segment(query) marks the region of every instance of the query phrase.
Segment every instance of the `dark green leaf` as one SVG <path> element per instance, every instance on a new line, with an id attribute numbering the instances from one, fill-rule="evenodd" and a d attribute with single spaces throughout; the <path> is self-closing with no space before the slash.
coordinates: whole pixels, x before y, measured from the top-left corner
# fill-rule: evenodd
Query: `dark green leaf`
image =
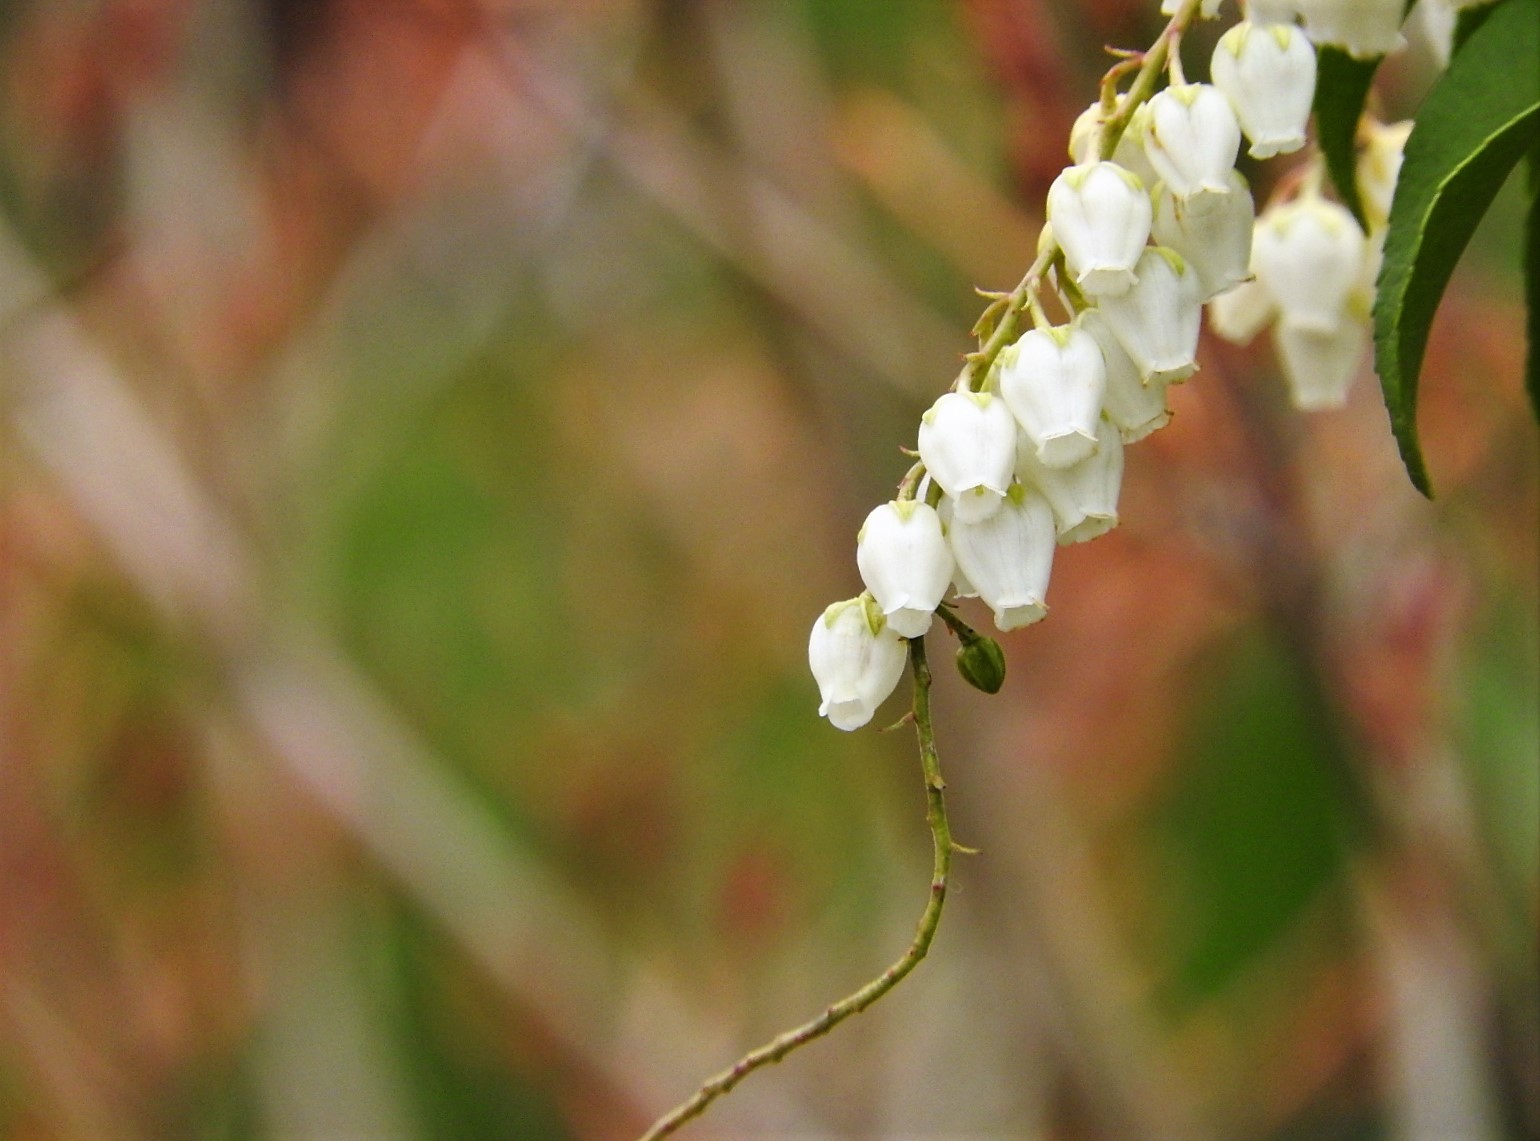
<path id="1" fill-rule="evenodd" d="M 1316 121 L 1317 141 L 1325 159 L 1328 173 L 1341 201 L 1352 213 L 1359 224 L 1367 229 L 1355 175 L 1356 139 L 1358 126 L 1375 73 L 1382 57 L 1365 60 L 1354 59 L 1340 48 L 1322 47 L 1318 52 L 1317 82 L 1313 108 Z"/>
<path id="2" fill-rule="evenodd" d="M 1415 416 L 1418 377 L 1433 316 L 1449 278 L 1474 229 L 1514 166 L 1530 149 L 1540 117 L 1540 0 L 1503 0 L 1466 43 L 1425 99 L 1407 143 L 1390 217 L 1374 312 L 1376 363 L 1396 439 L 1411 480 L 1425 495 L 1432 492 L 1417 438 Z"/>

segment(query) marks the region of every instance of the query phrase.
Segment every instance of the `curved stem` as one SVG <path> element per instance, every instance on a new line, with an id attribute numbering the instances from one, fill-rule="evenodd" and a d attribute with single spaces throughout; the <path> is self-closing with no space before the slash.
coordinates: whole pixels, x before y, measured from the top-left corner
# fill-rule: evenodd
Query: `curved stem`
<path id="1" fill-rule="evenodd" d="M 927 799 L 927 819 L 933 842 L 933 869 L 929 897 L 909 949 L 884 972 L 848 996 L 830 1005 L 818 1016 L 744 1055 L 731 1067 L 708 1079 L 690 1098 L 659 1119 L 643 1135 L 640 1141 L 652 1141 L 672 1134 L 757 1069 L 780 1060 L 790 1052 L 824 1034 L 844 1020 L 868 1008 L 905 978 L 926 955 L 937 930 L 946 896 L 952 855 L 958 849 L 952 840 L 943 794 L 944 787 L 932 724 L 929 698 L 931 678 L 922 636 L 909 641 L 910 662 L 914 685 L 912 708 Z"/>

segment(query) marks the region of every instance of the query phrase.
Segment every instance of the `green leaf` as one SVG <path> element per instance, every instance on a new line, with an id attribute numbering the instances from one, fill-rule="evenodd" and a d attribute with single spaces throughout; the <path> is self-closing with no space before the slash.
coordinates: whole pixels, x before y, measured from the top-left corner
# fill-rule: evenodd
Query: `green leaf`
<path id="1" fill-rule="evenodd" d="M 1354 59 L 1338 47 L 1321 47 L 1317 56 L 1317 81 L 1313 107 L 1316 122 L 1317 142 L 1325 160 L 1328 173 L 1340 199 L 1363 228 L 1367 228 L 1355 175 L 1357 130 L 1373 79 L 1382 57 L 1364 60 Z"/>
<path id="2" fill-rule="evenodd" d="M 1418 378 L 1433 316 L 1455 266 L 1475 228 L 1512 169 L 1530 149 L 1540 116 L 1540 0 L 1502 0 L 1463 46 L 1425 99 L 1406 147 L 1388 227 L 1374 313 L 1376 364 L 1395 436 L 1411 481 L 1427 496 L 1432 492 L 1416 433 L 1415 411 Z"/>

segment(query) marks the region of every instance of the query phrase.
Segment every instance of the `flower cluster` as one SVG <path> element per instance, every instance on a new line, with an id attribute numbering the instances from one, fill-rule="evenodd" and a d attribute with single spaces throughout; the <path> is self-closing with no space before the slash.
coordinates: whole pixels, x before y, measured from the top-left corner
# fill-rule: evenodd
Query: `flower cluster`
<path id="1" fill-rule="evenodd" d="M 1157 47 L 1109 70 L 1101 98 L 1080 116 L 1070 136 L 1070 165 L 1051 184 L 1037 260 L 1015 292 L 996 295 L 980 323 L 981 345 L 952 387 L 921 417 L 915 463 L 893 501 L 872 509 L 857 537 L 857 565 L 866 591 L 827 609 L 811 630 L 809 660 L 823 698 L 819 711 L 841 730 L 864 726 L 904 672 L 904 640 L 925 635 L 938 612 L 968 643 L 979 641 L 943 602 L 947 595 L 982 599 L 1002 632 L 1042 620 L 1055 547 L 1096 537 L 1115 527 L 1125 447 L 1168 423 L 1167 389 L 1196 373 L 1200 319 L 1206 302 L 1222 333 L 1248 339 L 1270 321 L 1298 405 L 1317 408 L 1339 403 L 1366 341 L 1364 291 L 1371 288 L 1375 248 L 1346 209 L 1321 197 L 1318 161 L 1298 183 L 1299 192 L 1257 215 L 1249 187 L 1235 167 L 1243 140 L 1257 159 L 1302 149 L 1316 86 L 1316 43 L 1335 43 L 1356 54 L 1379 54 L 1399 41 L 1401 0 L 1254 0 L 1212 51 L 1209 83 L 1186 81 L 1180 61 L 1180 33 L 1196 14 L 1215 16 L 1218 0 L 1167 0 L 1172 21 Z M 1395 172 L 1398 128 L 1385 128 L 1365 146 L 1365 195 L 1381 219 Z M 1150 95 L 1162 63 L 1169 69 L 1169 84 Z M 1136 66 L 1140 77 L 1121 94 L 1118 81 Z M 1023 315 L 1032 326 L 1012 340 Z"/>

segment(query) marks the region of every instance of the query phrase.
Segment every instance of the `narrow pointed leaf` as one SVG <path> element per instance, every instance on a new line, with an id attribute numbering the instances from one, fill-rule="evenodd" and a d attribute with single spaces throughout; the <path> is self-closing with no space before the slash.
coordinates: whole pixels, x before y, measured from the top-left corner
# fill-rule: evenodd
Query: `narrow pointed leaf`
<path id="1" fill-rule="evenodd" d="M 1432 495 L 1416 432 L 1417 383 L 1432 320 L 1446 284 L 1473 231 L 1510 172 L 1531 147 L 1540 122 L 1540 0 L 1502 0 L 1466 42 L 1424 100 L 1407 143 L 1390 217 L 1374 312 L 1376 363 L 1392 425 L 1410 479 L 1422 493 Z"/>

